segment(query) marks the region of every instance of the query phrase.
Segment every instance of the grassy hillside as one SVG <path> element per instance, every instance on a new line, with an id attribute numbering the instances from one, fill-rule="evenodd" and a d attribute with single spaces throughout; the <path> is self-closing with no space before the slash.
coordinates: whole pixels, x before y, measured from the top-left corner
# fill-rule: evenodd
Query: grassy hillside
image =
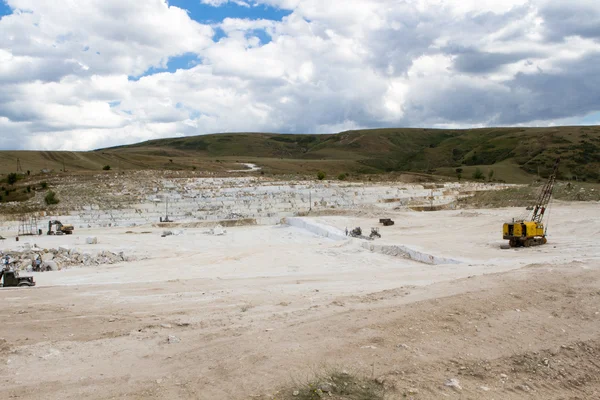
<path id="1" fill-rule="evenodd" d="M 587 127 L 513 128 L 492 128 L 464 130 L 406 129 L 382 129 L 353 131 L 324 135 L 289 135 L 257 133 L 220 134 L 156 140 L 87 152 L 27 152 L 5 151 L 0 159 L 0 173 L 15 172 L 18 157 L 24 171 L 29 170 L 36 174 L 43 169 L 58 171 L 63 170 L 63 162 L 67 171 L 100 171 L 104 165 L 110 165 L 113 170 L 150 169 L 195 170 L 222 172 L 240 167 L 235 163 L 254 162 L 261 165 L 268 174 L 310 174 L 323 169 L 332 178 L 343 172 L 354 174 L 373 174 L 398 171 L 431 173 L 468 178 L 478 169 L 486 176 L 493 170 L 494 178 L 510 182 L 530 182 L 535 175 L 546 176 L 558 155 L 562 158 L 560 173 L 562 179 L 575 179 L 596 182 L 600 181 L 600 127 Z"/>

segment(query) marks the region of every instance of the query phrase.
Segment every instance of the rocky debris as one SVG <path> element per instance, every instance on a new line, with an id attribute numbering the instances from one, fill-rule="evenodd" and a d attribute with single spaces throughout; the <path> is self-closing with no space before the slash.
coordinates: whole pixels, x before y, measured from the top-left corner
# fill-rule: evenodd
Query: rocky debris
<path id="1" fill-rule="evenodd" d="M 167 339 L 167 343 L 170 344 L 180 343 L 182 341 L 179 338 L 173 335 L 169 335 Z"/>
<path id="2" fill-rule="evenodd" d="M 25 270 L 30 271 L 34 270 L 47 271 L 56 271 L 66 267 L 81 266 L 93 266 L 105 264 L 112 264 L 125 261 L 133 261 L 137 258 L 125 256 L 123 252 L 115 253 L 105 250 L 95 255 L 87 253 L 82 253 L 75 249 L 72 249 L 67 246 L 61 246 L 57 249 L 43 249 L 33 246 L 30 250 L 16 251 L 9 252 L 9 262 L 16 270 Z"/>
<path id="3" fill-rule="evenodd" d="M 97 237 L 87 237 L 86 239 L 86 243 L 89 244 L 97 244 L 98 242 Z"/>
<path id="4" fill-rule="evenodd" d="M 459 381 L 457 379 L 451 378 L 453 379 L 449 379 L 445 382 L 445 386 L 448 387 L 449 387 L 455 390 L 462 390 L 462 388 L 460 385 Z"/>
<path id="5" fill-rule="evenodd" d="M 41 267 L 42 271 L 56 271 L 60 268 L 58 268 L 58 264 L 54 261 L 53 260 L 49 261 L 46 261 L 41 264 Z"/>
<path id="6" fill-rule="evenodd" d="M 161 235 L 161 237 L 174 236 L 179 236 L 183 235 L 183 231 L 181 230 L 172 231 L 170 230 L 165 230 Z"/>
<path id="7" fill-rule="evenodd" d="M 210 229 L 210 230 L 204 232 L 204 234 L 212 235 L 221 236 L 225 235 L 227 232 L 220 224 L 215 227 Z"/>
<path id="8" fill-rule="evenodd" d="M 331 393 L 335 390 L 333 389 L 337 386 L 333 383 L 321 383 L 318 388 L 320 390 L 325 393 Z"/>

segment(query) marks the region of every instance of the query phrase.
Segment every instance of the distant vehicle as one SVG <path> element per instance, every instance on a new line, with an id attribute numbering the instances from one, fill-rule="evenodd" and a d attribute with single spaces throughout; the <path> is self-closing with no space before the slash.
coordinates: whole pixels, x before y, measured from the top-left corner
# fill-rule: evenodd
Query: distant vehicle
<path id="1" fill-rule="evenodd" d="M 18 272 L 7 268 L 3 268 L 5 269 L 0 270 L 0 280 L 2 280 L 2 287 L 32 287 L 36 285 L 35 281 L 34 281 L 33 277 L 29 276 L 25 277 L 21 277 Z"/>
<path id="2" fill-rule="evenodd" d="M 73 233 L 74 228 L 73 225 L 67 224 L 62 224 L 61 221 L 55 220 L 53 221 L 49 221 L 48 224 L 48 230 L 47 234 L 50 235 L 60 235 L 64 234 L 68 235 Z"/>

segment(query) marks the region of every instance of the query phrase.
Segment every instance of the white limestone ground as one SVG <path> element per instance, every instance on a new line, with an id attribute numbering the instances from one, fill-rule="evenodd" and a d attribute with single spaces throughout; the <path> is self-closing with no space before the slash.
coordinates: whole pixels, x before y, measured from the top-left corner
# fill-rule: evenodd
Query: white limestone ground
<path id="1" fill-rule="evenodd" d="M 535 270 L 534 263 L 549 271 L 560 268 L 598 270 L 600 251 L 596 238 L 600 231 L 600 209 L 593 203 L 555 203 L 550 212 L 549 244 L 538 247 L 502 250 L 501 223 L 523 213 L 523 209 L 452 210 L 452 200 L 479 187 L 461 186 L 438 188 L 436 202 L 448 204 L 449 211 L 413 212 L 406 206 L 430 202 L 432 189 L 410 185 L 403 186 L 324 184 L 289 185 L 234 179 L 213 188 L 214 181 L 194 181 L 204 189 L 177 182 L 169 193 L 182 196 L 178 205 L 184 223 L 207 223 L 209 227 L 153 226 L 161 214 L 131 213 L 131 208 L 99 209 L 89 218 L 81 208 L 61 220 L 77 224 L 74 235 L 23 237 L 16 243 L 10 221 L 5 221 L 2 248 L 6 251 L 29 244 L 44 248 L 68 247 L 86 253 L 109 251 L 135 257 L 134 261 L 33 274 L 39 286 L 33 289 L 0 289 L 8 320 L 0 334 L 12 346 L 0 368 L 0 377 L 6 384 L 0 391 L 0 397 L 59 399 L 134 398 L 247 398 L 273 392 L 295 371 L 304 378 L 314 365 L 330 362 L 370 370 L 385 361 L 385 372 L 410 368 L 432 355 L 454 350 L 447 358 L 458 359 L 475 351 L 456 345 L 491 342 L 494 351 L 516 340 L 501 335 L 548 324 L 550 311 L 581 304 L 565 294 L 563 303 L 555 304 L 533 322 L 519 325 L 520 317 L 526 318 L 526 296 L 537 296 L 536 306 L 563 280 L 561 276 L 534 292 L 524 274 L 520 297 L 512 294 L 516 283 L 504 281 L 502 275 L 481 276 L 515 270 L 513 274 Z M 453 295 L 481 290 L 480 284 L 510 291 L 500 303 L 470 297 L 435 316 L 425 315 Z M 355 211 L 335 216 L 297 216 L 302 198 L 319 189 L 324 202 Z M 206 234 L 227 213 L 246 213 L 243 217 L 262 218 L 262 224 L 226 227 L 226 235 Z M 384 326 L 396 312 L 409 310 L 428 298 L 436 301 L 417 311 L 403 334 L 404 317 L 387 330 Z M 383 238 L 372 241 L 346 238 L 344 229 L 379 227 Z M 523 337 L 540 337 L 536 350 L 548 343 L 542 333 L 556 330 L 556 346 L 583 338 L 587 331 L 571 339 L 556 326 Z M 487 324 L 476 322 L 485 314 L 496 315 L 501 304 L 517 316 Z M 456 332 L 456 343 L 448 345 L 447 331 L 458 311 L 468 319 Z M 163 189 L 133 200 L 153 211 L 151 200 Z M 203 202 L 212 208 L 186 216 L 182 213 Z M 492 306 L 492 311 L 468 313 L 473 303 Z M 387 228 L 379 225 L 379 218 L 393 218 L 396 224 Z M 319 211 L 330 209 L 318 198 L 310 203 Z M 560 325 L 574 331 L 575 318 Z M 160 237 L 166 228 L 182 234 Z M 468 332 L 483 336 L 490 329 L 489 336 L 465 339 Z M 425 338 L 432 338 L 432 348 L 419 344 Z M 449 363 L 435 363 L 446 375 Z M 588 313 L 595 322 L 597 305 Z M 87 237 L 97 237 L 97 243 L 88 243 Z M 439 376 L 431 385 L 440 386 Z M 409 351 L 397 346 L 405 342 Z"/>
<path id="2" fill-rule="evenodd" d="M 129 227 L 157 223 L 168 214 L 169 218 L 177 222 L 196 223 L 248 219 L 258 224 L 274 225 L 282 218 L 312 211 L 317 212 L 344 209 L 360 209 L 375 207 L 384 209 L 405 208 L 409 206 L 437 206 L 450 205 L 458 198 L 471 195 L 475 191 L 503 189 L 512 185 L 476 183 L 414 184 L 380 184 L 327 181 L 278 181 L 253 177 L 233 178 L 158 178 L 141 174 L 122 177 L 118 175 L 108 180 L 105 175 L 84 184 L 67 182 L 56 188 L 61 202 L 54 212 L 39 212 L 41 230 L 46 232 L 48 219 L 56 219 L 73 224 L 76 228 L 120 226 Z M 18 224 L 11 215 L 0 215 L 3 231 L 9 233 L 18 231 Z"/>
<path id="3" fill-rule="evenodd" d="M 71 236 L 46 236 L 27 238 L 25 242 L 6 242 L 14 247 L 29 242 L 43 248 L 57 247 L 61 245 L 89 253 L 107 250 L 117 253 L 121 252 L 139 260 L 107 266 L 68 269 L 54 273 L 33 273 L 39 286 L 157 282 L 174 279 L 234 280 L 257 279 L 291 282 L 309 280 L 333 294 L 364 293 L 405 285 L 425 285 L 440 281 L 519 268 L 535 262 L 553 263 L 598 260 L 600 252 L 593 238 L 574 238 L 573 221 L 588 232 L 600 232 L 600 220 L 582 216 L 599 212 L 595 204 L 562 204 L 554 206 L 549 241 L 546 246 L 523 249 L 502 250 L 501 223 L 522 210 L 512 209 L 466 211 L 410 212 L 388 212 L 385 216 L 395 219 L 397 225 L 379 228 L 383 238 L 369 241 L 344 237 L 344 228 L 362 225 L 364 230 L 378 225 L 378 219 L 344 216 L 289 219 L 293 225 L 230 227 L 224 236 L 207 235 L 205 229 L 181 229 L 182 235 L 161 237 L 162 228 L 107 228 L 81 229 Z M 86 244 L 87 236 L 96 236 L 99 244 Z M 396 253 L 388 247 L 400 247 L 404 250 Z M 258 288 L 247 287 L 250 293 Z"/>

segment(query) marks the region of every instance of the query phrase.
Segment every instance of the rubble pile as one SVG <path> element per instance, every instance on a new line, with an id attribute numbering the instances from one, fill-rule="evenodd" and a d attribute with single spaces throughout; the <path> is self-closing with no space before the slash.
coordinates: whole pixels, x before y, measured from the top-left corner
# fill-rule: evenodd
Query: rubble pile
<path id="1" fill-rule="evenodd" d="M 9 262 L 12 267 L 19 270 L 30 270 L 52 271 L 70 267 L 81 266 L 94 266 L 106 264 L 112 264 L 127 261 L 134 261 L 136 257 L 126 256 L 123 252 L 115 253 L 110 251 L 104 250 L 96 254 L 92 254 L 85 252 L 81 252 L 75 249 L 71 249 L 65 246 L 61 246 L 57 249 L 45 249 L 34 246 L 26 248 L 21 251 L 13 251 L 6 253 L 9 257 Z"/>

